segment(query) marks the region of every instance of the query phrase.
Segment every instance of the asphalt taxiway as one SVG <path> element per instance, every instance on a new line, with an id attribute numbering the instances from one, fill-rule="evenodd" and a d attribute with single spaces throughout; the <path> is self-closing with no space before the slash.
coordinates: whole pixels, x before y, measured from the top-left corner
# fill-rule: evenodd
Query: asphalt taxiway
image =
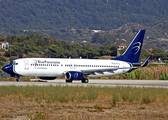
<path id="1" fill-rule="evenodd" d="M 64 79 L 57 79 L 55 80 L 49 80 L 45 82 L 34 82 L 34 80 L 31 81 L 33 82 L 16 82 L 2 81 L 0 82 L 0 86 L 8 86 L 12 85 L 21 86 L 26 86 L 28 85 L 33 86 L 31 85 L 40 86 L 51 86 L 49 85 L 56 86 L 86 86 L 109 86 L 114 87 L 119 86 L 123 86 L 128 87 L 126 86 L 135 87 L 154 87 L 159 88 L 157 87 L 164 88 L 168 88 L 168 81 L 154 80 L 109 80 L 93 79 L 89 80 L 89 83 L 82 83 L 79 81 L 74 81 L 71 83 L 66 83 Z"/>

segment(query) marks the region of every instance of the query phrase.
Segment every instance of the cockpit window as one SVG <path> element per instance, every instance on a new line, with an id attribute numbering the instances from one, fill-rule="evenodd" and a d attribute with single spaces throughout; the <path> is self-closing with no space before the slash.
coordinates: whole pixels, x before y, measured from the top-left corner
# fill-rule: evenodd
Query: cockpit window
<path id="1" fill-rule="evenodd" d="M 12 61 L 8 64 L 12 65 L 13 63 L 13 61 Z"/>
<path id="2" fill-rule="evenodd" d="M 18 63 L 13 63 L 13 61 L 12 61 L 8 64 L 13 65 L 18 65 Z"/>

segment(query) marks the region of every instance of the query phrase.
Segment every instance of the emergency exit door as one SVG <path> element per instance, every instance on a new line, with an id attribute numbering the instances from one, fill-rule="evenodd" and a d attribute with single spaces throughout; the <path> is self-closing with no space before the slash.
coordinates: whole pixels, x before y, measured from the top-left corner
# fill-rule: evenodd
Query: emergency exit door
<path id="1" fill-rule="evenodd" d="M 25 70 L 29 70 L 29 64 L 27 60 L 24 60 L 24 66 Z"/>

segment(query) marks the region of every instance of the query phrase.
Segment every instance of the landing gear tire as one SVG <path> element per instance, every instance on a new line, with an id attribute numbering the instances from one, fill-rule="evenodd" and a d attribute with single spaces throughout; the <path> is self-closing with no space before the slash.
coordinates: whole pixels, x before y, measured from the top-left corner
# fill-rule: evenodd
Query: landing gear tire
<path id="1" fill-rule="evenodd" d="M 66 80 L 66 83 L 72 83 L 72 80 Z"/>
<path id="2" fill-rule="evenodd" d="M 19 77 L 18 79 L 16 79 L 17 82 L 21 82 L 20 81 Z"/>
<path id="3" fill-rule="evenodd" d="M 80 82 L 84 83 L 88 83 L 90 81 L 88 79 L 84 79 Z"/>

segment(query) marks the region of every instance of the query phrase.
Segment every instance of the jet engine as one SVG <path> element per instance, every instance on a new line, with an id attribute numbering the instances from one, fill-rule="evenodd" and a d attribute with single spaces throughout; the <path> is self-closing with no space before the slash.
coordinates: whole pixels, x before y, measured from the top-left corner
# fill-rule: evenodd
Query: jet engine
<path id="1" fill-rule="evenodd" d="M 66 72 L 65 76 L 66 80 L 82 80 L 84 77 L 83 73 L 74 71 L 68 71 L 70 72 Z"/>

